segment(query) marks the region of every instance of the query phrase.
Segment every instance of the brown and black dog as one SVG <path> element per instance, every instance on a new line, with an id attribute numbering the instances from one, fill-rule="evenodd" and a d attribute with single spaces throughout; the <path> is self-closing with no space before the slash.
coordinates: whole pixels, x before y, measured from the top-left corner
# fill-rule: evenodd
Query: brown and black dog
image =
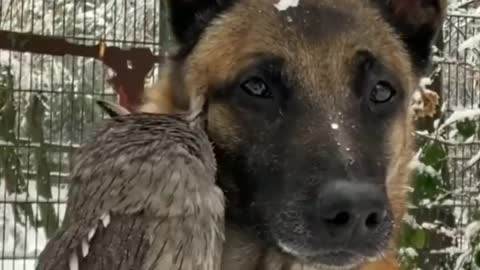
<path id="1" fill-rule="evenodd" d="M 188 108 L 189 95 L 206 94 L 209 99 L 208 132 L 214 143 L 219 166 L 218 180 L 227 198 L 228 233 L 223 263 L 225 270 L 288 269 L 337 269 L 388 270 L 397 269 L 394 240 L 405 209 L 409 171 L 408 166 L 413 148 L 412 125 L 409 103 L 412 92 L 430 61 L 431 45 L 444 20 L 446 0 L 299 0 L 298 5 L 284 10 L 277 9 L 278 0 L 170 0 L 169 4 L 171 27 L 179 47 L 169 61 L 159 84 L 147 92 L 142 111 L 167 113 Z"/>

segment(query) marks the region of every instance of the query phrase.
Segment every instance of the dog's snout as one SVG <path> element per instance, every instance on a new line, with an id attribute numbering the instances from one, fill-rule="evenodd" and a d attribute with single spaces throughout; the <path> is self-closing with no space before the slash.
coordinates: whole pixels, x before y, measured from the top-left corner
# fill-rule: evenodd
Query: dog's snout
<path id="1" fill-rule="evenodd" d="M 376 237 L 380 228 L 387 222 L 388 204 L 385 192 L 380 186 L 372 184 L 366 183 L 346 181 L 333 181 L 323 188 L 319 196 L 315 211 L 316 224 L 327 232 L 324 236 L 328 237 L 328 242 L 335 244 L 342 245 L 343 243 L 369 241 Z"/>

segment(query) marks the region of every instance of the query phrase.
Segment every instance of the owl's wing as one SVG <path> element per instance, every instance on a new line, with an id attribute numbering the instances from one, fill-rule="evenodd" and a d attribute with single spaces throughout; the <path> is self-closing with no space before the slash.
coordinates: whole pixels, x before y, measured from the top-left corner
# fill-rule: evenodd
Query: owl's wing
<path id="1" fill-rule="evenodd" d="M 150 245 L 148 237 L 145 237 L 146 219 L 142 214 L 130 215 L 120 215 L 112 214 L 109 221 L 100 219 L 94 231 L 87 222 L 71 224 L 63 228 L 48 242 L 46 247 L 40 255 L 37 268 L 39 270 L 87 270 L 114 269 L 123 270 L 140 269 L 146 253 Z M 102 222 L 110 222 L 105 224 L 106 228 Z"/>
<path id="2" fill-rule="evenodd" d="M 70 192 L 67 204 L 66 216 L 62 227 L 48 243 L 40 255 L 37 270 L 84 270 L 116 269 L 120 270 L 141 269 L 146 251 L 150 246 L 150 241 L 147 235 L 148 221 L 155 218 L 150 212 L 145 211 L 144 194 L 152 191 L 142 184 L 153 176 L 155 171 L 149 172 L 153 167 L 144 166 L 149 162 L 139 164 L 139 161 L 131 161 L 127 165 L 117 160 L 112 156 L 93 163 L 93 158 L 84 160 L 77 168 L 79 171 L 72 173 Z M 131 170 L 139 165 L 140 169 Z M 125 172 L 123 166 L 127 166 Z M 158 176 L 162 180 L 162 174 Z"/>
<path id="3" fill-rule="evenodd" d="M 168 270 L 172 269 L 187 270 L 220 270 L 224 236 L 224 205 L 223 192 L 215 185 L 199 186 L 198 181 L 192 181 L 192 170 L 173 171 L 172 176 L 175 180 L 171 182 L 171 186 L 166 188 L 172 199 L 168 203 L 168 210 L 166 216 L 163 209 L 156 209 L 157 213 L 161 213 L 164 219 L 152 222 L 150 227 L 151 245 L 147 252 L 142 270 Z M 178 158 L 172 167 L 177 168 L 188 165 Z M 194 179 L 199 180 L 203 181 L 206 179 Z"/>
<path id="4" fill-rule="evenodd" d="M 204 269 L 192 267 L 201 259 L 210 258 L 218 263 L 222 245 L 216 240 L 222 236 L 223 227 L 223 198 L 220 190 L 212 185 L 208 187 L 198 185 L 204 181 L 201 170 L 202 166 L 187 156 L 183 157 L 175 156 L 183 153 L 177 149 L 166 149 L 161 153 L 151 153 L 152 149 L 160 149 L 142 146 L 130 153 L 126 147 L 122 153 L 111 155 L 100 162 L 92 157 L 83 161 L 74 174 L 67 209 L 67 216 L 61 230 L 47 245 L 40 257 L 38 270 L 71 269 L 69 270 L 124 269 L 173 269 L 174 264 L 185 264 L 183 269 Z M 202 207 L 211 209 L 219 215 L 201 216 Z M 194 181 L 192 177 L 200 177 Z M 214 253 L 209 255 L 204 252 Z"/>

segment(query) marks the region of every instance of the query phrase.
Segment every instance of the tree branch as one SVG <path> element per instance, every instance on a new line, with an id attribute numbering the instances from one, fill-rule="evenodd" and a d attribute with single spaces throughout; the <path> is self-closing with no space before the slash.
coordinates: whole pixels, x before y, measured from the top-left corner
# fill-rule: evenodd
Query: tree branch
<path id="1" fill-rule="evenodd" d="M 164 58 L 163 54 L 159 55 L 153 54 L 149 48 L 140 48 L 122 49 L 118 47 L 111 46 L 107 46 L 101 41 L 96 45 L 91 46 L 75 44 L 68 41 L 63 38 L 38 35 L 27 33 L 22 33 L 0 30 L 0 49 L 21 52 L 26 52 L 46 55 L 61 56 L 67 55 L 92 58 L 99 60 L 112 69 L 117 74 L 110 81 L 119 95 L 120 100 L 119 103 L 124 107 L 131 110 L 135 109 L 141 102 L 143 94 L 145 77 L 152 69 L 155 63 L 162 63 Z"/>

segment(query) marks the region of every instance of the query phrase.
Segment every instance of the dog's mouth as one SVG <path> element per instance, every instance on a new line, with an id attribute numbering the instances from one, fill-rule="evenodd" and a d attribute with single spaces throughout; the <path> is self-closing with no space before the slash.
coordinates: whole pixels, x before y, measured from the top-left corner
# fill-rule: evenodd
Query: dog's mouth
<path id="1" fill-rule="evenodd" d="M 369 259 L 367 256 L 351 251 L 344 249 L 338 249 L 315 252 L 303 250 L 300 247 L 299 249 L 293 248 L 279 241 L 278 245 L 281 250 L 285 253 L 303 262 L 307 265 L 313 266 L 317 269 L 334 270 L 349 270 L 353 269 L 363 263 Z"/>
<path id="2" fill-rule="evenodd" d="M 345 270 L 350 270 L 356 267 L 366 260 L 366 258 L 359 254 L 348 251 L 342 250 L 334 250 L 327 252 L 318 254 L 314 257 L 309 260 L 315 265 L 320 269 Z"/>

